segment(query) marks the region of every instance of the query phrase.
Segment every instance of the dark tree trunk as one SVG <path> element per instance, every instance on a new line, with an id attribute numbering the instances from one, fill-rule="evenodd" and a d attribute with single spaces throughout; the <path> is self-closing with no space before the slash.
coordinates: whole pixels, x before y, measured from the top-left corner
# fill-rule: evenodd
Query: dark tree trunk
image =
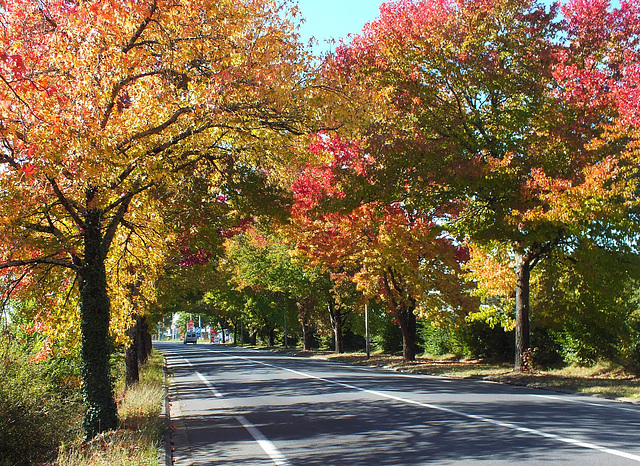
<path id="1" fill-rule="evenodd" d="M 529 326 L 530 277 L 531 266 L 529 254 L 524 255 L 516 251 L 515 272 L 516 270 L 516 293 L 515 297 L 516 317 L 515 340 L 515 356 L 514 371 L 521 372 L 526 370 L 525 352 L 529 350 L 530 345 L 529 336 L 530 335 Z"/>
<path id="2" fill-rule="evenodd" d="M 268 346 L 271 347 L 275 346 L 275 329 L 273 328 L 269 328 L 268 331 Z"/>
<path id="3" fill-rule="evenodd" d="M 257 345 L 257 336 L 258 332 L 259 331 L 255 330 L 250 334 L 250 339 L 252 347 Z"/>
<path id="4" fill-rule="evenodd" d="M 343 316 L 340 311 L 338 307 L 330 300 L 328 307 L 332 327 L 334 335 L 334 344 L 335 346 L 334 351 L 336 354 L 340 354 L 344 353 L 343 322 Z"/>
<path id="5" fill-rule="evenodd" d="M 383 276 L 383 283 L 390 307 L 393 314 L 398 322 L 403 336 L 403 362 L 414 361 L 416 357 L 416 352 L 417 320 L 414 312 L 416 305 L 415 299 L 411 298 L 402 297 L 405 293 L 400 280 L 398 280 L 392 270 L 388 270 Z M 406 305 L 408 301 L 411 305 Z"/>
<path id="6" fill-rule="evenodd" d="M 302 330 L 303 350 L 305 351 L 309 351 L 311 350 L 312 338 L 312 333 L 310 325 L 306 322 L 303 322 L 301 325 Z"/>
<path id="7" fill-rule="evenodd" d="M 416 347 L 417 325 L 417 321 L 415 313 L 413 312 L 413 308 L 406 308 L 399 311 L 396 316 L 400 324 L 401 330 L 403 337 L 403 361 L 407 362 L 416 360 Z"/>
<path id="8" fill-rule="evenodd" d="M 309 316 L 310 308 L 313 304 L 313 298 L 310 298 L 303 301 L 305 302 L 297 302 L 299 321 L 301 326 L 302 334 L 303 351 L 310 351 L 311 349 L 312 338 L 311 327 L 309 323 Z"/>
<path id="9" fill-rule="evenodd" d="M 84 427 L 88 439 L 99 433 L 118 427 L 117 411 L 110 374 L 109 360 L 111 349 L 109 338 L 110 302 L 107 292 L 106 270 L 104 264 L 106 253 L 103 249 L 101 231 L 101 211 L 89 210 L 86 214 L 84 236 L 84 249 L 85 257 L 79 275 L 80 305 L 81 316 L 83 393 L 86 410 L 84 420 Z"/>
<path id="10" fill-rule="evenodd" d="M 134 317 L 134 324 L 127 332 L 131 342 L 125 350 L 125 383 L 128 388 L 139 381 L 139 367 L 146 363 L 150 354 L 152 345 L 150 333 L 148 331 L 148 325 L 145 318 L 136 314 Z"/>
<path id="11" fill-rule="evenodd" d="M 515 302 L 516 323 L 515 334 L 515 354 L 514 371 L 519 372 L 527 370 L 527 362 L 526 353 L 530 351 L 530 322 L 529 318 L 530 308 L 530 275 L 532 270 L 545 254 L 549 253 L 554 247 L 558 245 L 564 236 L 562 231 L 559 231 L 555 239 L 546 243 L 534 243 L 527 249 L 514 248 L 515 260 L 516 283 Z"/>
<path id="12" fill-rule="evenodd" d="M 141 365 L 146 363 L 151 353 L 152 347 L 152 337 L 149 331 L 149 327 L 145 317 L 141 316 L 137 316 L 137 327 L 138 349 L 138 361 Z"/>
<path id="13" fill-rule="evenodd" d="M 139 319 L 136 314 L 134 325 L 127 330 L 127 335 L 131 341 L 129 345 L 125 348 L 125 383 L 128 388 L 139 382 L 139 364 L 140 342 Z"/>
<path id="14" fill-rule="evenodd" d="M 238 321 L 236 320 L 237 321 L 232 321 L 233 329 L 234 340 L 234 344 L 238 344 L 239 340 L 238 331 Z"/>

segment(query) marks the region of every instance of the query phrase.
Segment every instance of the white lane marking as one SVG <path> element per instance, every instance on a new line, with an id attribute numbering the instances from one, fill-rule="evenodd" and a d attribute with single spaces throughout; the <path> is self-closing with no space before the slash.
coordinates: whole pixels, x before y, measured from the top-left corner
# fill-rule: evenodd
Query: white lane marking
<path id="1" fill-rule="evenodd" d="M 482 416 L 472 414 L 428 403 L 421 402 L 397 396 L 391 394 L 368 389 L 345 383 L 282 367 L 268 363 L 236 355 L 232 355 L 232 357 L 281 370 L 287 371 L 304 377 L 322 381 L 332 384 L 374 395 L 379 397 L 427 408 L 444 412 L 509 429 L 528 434 L 546 438 L 560 442 L 617 456 L 640 462 L 640 456 L 622 451 L 583 441 L 517 425 L 513 423 L 505 422 Z"/>
<path id="2" fill-rule="evenodd" d="M 272 442 L 265 437 L 260 430 L 251 423 L 243 416 L 235 416 L 235 417 L 253 437 L 262 448 L 271 458 L 275 465 L 287 466 L 291 464 L 287 460 Z"/>
<path id="3" fill-rule="evenodd" d="M 640 414 L 640 409 L 636 408 L 636 409 L 630 407 L 616 406 L 617 405 L 599 403 L 580 400 L 573 398 L 559 396 L 555 395 L 537 394 L 533 394 L 529 396 L 537 397 L 545 399 L 545 398 L 564 401 L 581 404 L 608 409 L 614 409 L 624 411 L 632 412 L 636 414 Z"/>
<path id="4" fill-rule="evenodd" d="M 210 390 L 214 395 L 214 396 L 218 398 L 222 398 L 223 396 L 203 375 L 199 372 L 196 371 L 195 373 L 200 379 Z"/>
<path id="5" fill-rule="evenodd" d="M 258 428 L 247 420 L 244 416 L 234 415 L 235 419 L 245 428 L 256 441 L 267 455 L 271 458 L 274 464 L 278 466 L 290 466 L 290 464 L 282 453 L 278 449 L 275 444 L 266 438 Z M 198 377 L 217 398 L 223 398 L 223 396 L 200 372 L 196 371 L 195 373 Z M 195 366 L 188 360 L 185 357 L 184 360 L 191 368 Z"/>

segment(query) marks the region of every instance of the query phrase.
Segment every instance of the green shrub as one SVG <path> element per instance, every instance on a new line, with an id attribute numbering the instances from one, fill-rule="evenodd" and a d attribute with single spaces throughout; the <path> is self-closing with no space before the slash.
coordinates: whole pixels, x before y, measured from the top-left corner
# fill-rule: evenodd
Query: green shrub
<path id="1" fill-rule="evenodd" d="M 513 332 L 507 332 L 500 326 L 491 327 L 487 322 L 478 321 L 468 322 L 459 332 L 457 336 L 461 344 L 462 350 L 465 356 L 495 360 L 500 361 L 508 361 L 513 359 L 515 350 L 514 336 Z"/>
<path id="2" fill-rule="evenodd" d="M 59 446 L 77 434 L 80 429 L 83 409 L 80 393 L 79 362 L 71 359 L 51 357 L 41 362 L 30 362 L 37 342 L 37 337 L 4 332 L 0 339 L 0 430 L 0 465 L 40 464 L 55 459 Z"/>
<path id="3" fill-rule="evenodd" d="M 450 354 L 457 354 L 460 350 L 460 345 L 454 330 L 448 327 L 434 326 L 427 322 L 422 325 L 419 325 L 418 330 L 419 334 L 419 338 L 422 342 L 424 351 L 427 355 L 434 356 L 440 356 Z"/>
<path id="4" fill-rule="evenodd" d="M 403 346 L 403 339 L 401 329 L 390 318 L 389 320 L 384 321 L 378 330 L 378 333 L 372 337 L 372 341 L 374 348 L 388 354 L 402 354 Z"/>

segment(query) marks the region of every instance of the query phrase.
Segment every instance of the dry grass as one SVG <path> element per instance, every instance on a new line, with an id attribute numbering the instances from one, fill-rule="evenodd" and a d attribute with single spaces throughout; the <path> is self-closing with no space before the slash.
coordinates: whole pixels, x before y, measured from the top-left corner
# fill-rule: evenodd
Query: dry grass
<path id="1" fill-rule="evenodd" d="M 161 415 L 164 399 L 163 358 L 159 353 L 154 353 L 142 371 L 140 383 L 126 390 L 122 386 L 118 397 L 118 411 L 121 424 L 120 429 L 99 435 L 90 441 L 79 440 L 71 445 L 64 447 L 59 455 L 57 464 L 61 466 L 81 466 L 94 465 L 98 466 L 123 465 L 133 466 L 144 465 L 157 465 L 161 449 L 161 441 L 166 430 L 165 422 Z"/>

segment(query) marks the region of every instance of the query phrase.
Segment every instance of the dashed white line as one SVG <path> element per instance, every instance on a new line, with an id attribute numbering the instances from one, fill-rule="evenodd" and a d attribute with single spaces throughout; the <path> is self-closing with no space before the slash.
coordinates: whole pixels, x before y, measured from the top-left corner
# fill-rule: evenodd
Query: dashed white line
<path id="1" fill-rule="evenodd" d="M 287 466 L 290 464 L 274 444 L 263 435 L 261 431 L 252 424 L 243 416 L 235 416 L 235 417 L 253 437 L 262 448 L 271 458 L 274 463 L 279 466 Z"/>
<path id="2" fill-rule="evenodd" d="M 195 373 L 200 379 L 210 390 L 214 395 L 214 396 L 218 398 L 222 398 L 223 396 L 203 375 L 199 372 L 195 372 Z"/>
<path id="3" fill-rule="evenodd" d="M 262 432 L 245 417 L 240 415 L 234 415 L 235 419 L 246 429 L 263 450 L 271 459 L 276 466 L 290 466 L 290 464 L 286 458 L 278 449 L 275 444 L 266 438 Z M 223 398 L 223 396 L 199 371 L 194 371 L 197 376 L 217 398 Z M 195 367 L 190 361 L 185 358 L 184 361 L 191 367 Z"/>

